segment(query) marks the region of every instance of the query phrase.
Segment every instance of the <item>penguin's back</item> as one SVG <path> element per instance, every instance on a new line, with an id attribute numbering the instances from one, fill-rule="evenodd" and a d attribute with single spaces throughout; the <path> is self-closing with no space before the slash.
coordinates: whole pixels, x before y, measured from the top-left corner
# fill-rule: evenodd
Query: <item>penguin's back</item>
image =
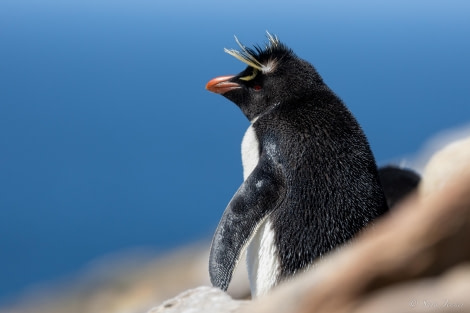
<path id="1" fill-rule="evenodd" d="M 274 242 L 279 256 L 280 272 L 281 277 L 289 277 L 297 271 L 308 266 L 317 258 L 350 239 L 371 221 L 384 213 L 388 210 L 383 192 L 380 186 L 375 161 L 364 133 L 350 112 L 338 99 L 327 104 L 319 103 L 307 103 L 301 106 L 277 106 L 267 114 L 260 117 L 253 125 L 254 130 L 259 141 L 259 151 L 268 155 L 284 175 L 286 186 L 285 197 L 269 217 L 274 234 Z"/>

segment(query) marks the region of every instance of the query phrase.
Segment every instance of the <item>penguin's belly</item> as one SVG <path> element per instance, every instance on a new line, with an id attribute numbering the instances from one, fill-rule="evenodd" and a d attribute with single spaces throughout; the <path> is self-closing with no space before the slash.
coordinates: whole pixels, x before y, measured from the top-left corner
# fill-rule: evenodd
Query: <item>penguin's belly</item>
<path id="1" fill-rule="evenodd" d="M 267 293 L 277 284 L 279 275 L 279 265 L 277 249 L 274 243 L 274 233 L 271 222 L 267 218 L 258 229 L 255 235 L 248 245 L 247 252 L 247 267 L 251 291 L 253 297 L 261 296 Z"/>
<path id="2" fill-rule="evenodd" d="M 252 296 L 259 296 L 265 294 L 276 285 L 279 274 L 279 264 L 277 250 L 274 243 L 274 232 L 271 223 L 267 217 L 258 227 L 247 248 L 247 266 Z M 259 160 L 259 143 L 252 125 L 250 125 L 245 134 L 242 143 L 242 155 L 243 171 L 244 181 L 248 178 L 257 165 Z"/>

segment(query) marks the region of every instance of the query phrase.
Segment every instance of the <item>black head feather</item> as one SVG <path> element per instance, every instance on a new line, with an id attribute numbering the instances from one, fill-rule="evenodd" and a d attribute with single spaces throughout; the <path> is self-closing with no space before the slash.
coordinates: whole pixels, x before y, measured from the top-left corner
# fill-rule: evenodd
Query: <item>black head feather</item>
<path id="1" fill-rule="evenodd" d="M 271 108 L 281 103 L 285 105 L 297 102 L 303 97 L 309 97 L 323 90 L 329 90 L 317 72 L 311 64 L 297 57 L 293 51 L 275 37 L 268 33 L 269 42 L 263 48 L 257 44 L 252 48 L 246 47 L 236 39 L 241 49 L 241 51 L 225 49 L 226 52 L 248 65 L 245 70 L 231 78 L 230 82 L 238 84 L 240 88 L 234 89 L 222 94 L 227 98 L 239 106 L 248 119 L 253 120 Z"/>

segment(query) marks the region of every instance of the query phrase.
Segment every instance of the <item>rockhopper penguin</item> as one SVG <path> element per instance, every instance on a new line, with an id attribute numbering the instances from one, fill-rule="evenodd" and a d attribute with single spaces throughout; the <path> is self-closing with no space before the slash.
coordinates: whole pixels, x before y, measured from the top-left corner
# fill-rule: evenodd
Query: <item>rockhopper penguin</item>
<path id="1" fill-rule="evenodd" d="M 214 235 L 210 252 L 209 269 L 212 284 L 224 290 L 228 288 L 234 270 L 243 252 L 247 248 L 248 273 L 253 297 L 266 293 L 280 282 L 309 267 L 318 258 L 347 241 L 372 221 L 389 210 L 380 184 L 376 164 L 367 140 L 358 123 L 343 103 L 323 81 L 312 65 L 296 56 L 292 50 L 268 33 L 268 44 L 263 48 L 257 46 L 252 49 L 244 46 L 237 40 L 241 51 L 224 49 L 229 54 L 248 65 L 239 75 L 217 77 L 207 83 L 208 90 L 222 95 L 236 104 L 251 123 L 242 141 L 243 182 L 226 208 Z"/>

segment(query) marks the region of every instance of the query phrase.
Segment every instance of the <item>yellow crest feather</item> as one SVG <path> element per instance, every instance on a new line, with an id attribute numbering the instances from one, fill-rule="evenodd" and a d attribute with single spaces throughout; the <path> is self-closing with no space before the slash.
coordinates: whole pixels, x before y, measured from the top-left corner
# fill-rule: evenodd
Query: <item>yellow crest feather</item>
<path id="1" fill-rule="evenodd" d="M 239 60 L 255 69 L 264 73 L 268 73 L 274 70 L 276 64 L 276 60 L 268 60 L 267 64 L 263 64 L 257 59 L 253 50 L 247 48 L 240 42 L 236 36 L 234 36 L 237 43 L 241 49 L 240 51 L 234 49 L 230 49 L 224 48 L 224 51 Z M 274 48 L 278 46 L 280 43 L 279 39 L 268 32 L 266 32 L 269 43 L 266 45 L 266 49 Z M 256 46 L 257 51 L 260 52 L 261 50 Z M 253 79 L 257 75 L 253 72 Z"/>
<path id="2" fill-rule="evenodd" d="M 224 48 L 224 51 L 229 54 L 246 64 L 261 71 L 263 67 L 261 63 L 254 57 L 238 39 L 235 35 L 235 39 L 237 43 L 240 47 L 241 51 L 236 50 L 234 49 L 230 49 Z"/>

